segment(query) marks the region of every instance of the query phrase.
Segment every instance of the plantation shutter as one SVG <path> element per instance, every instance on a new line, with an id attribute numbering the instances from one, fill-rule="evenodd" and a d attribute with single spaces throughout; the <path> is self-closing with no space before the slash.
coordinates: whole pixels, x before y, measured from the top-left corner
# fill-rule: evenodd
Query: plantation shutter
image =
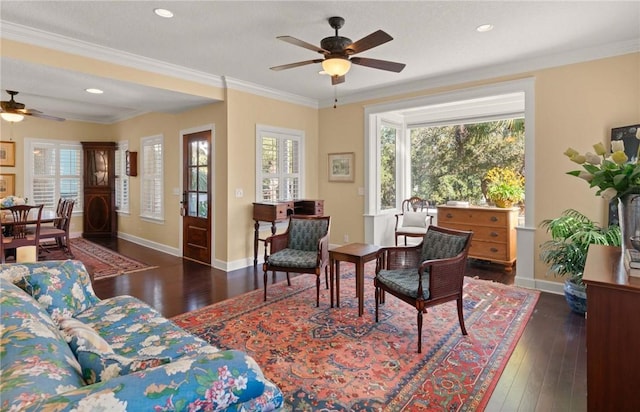
<path id="1" fill-rule="evenodd" d="M 261 201 L 278 201 L 302 198 L 302 173 L 301 154 L 302 150 L 301 137 L 288 134 L 281 134 L 274 131 L 262 130 L 258 129 L 258 166 L 259 174 L 258 179 L 259 185 L 257 198 Z"/>
<path id="2" fill-rule="evenodd" d="M 115 171 L 116 175 L 115 180 L 116 209 L 122 213 L 129 213 L 129 176 L 126 175 L 126 164 L 125 160 L 126 156 L 126 152 L 128 149 L 128 142 L 120 142 L 116 151 L 115 158 Z"/>
<path id="3" fill-rule="evenodd" d="M 31 189 L 32 203 L 45 205 L 44 209 L 54 211 L 57 205 L 57 200 L 61 197 L 76 200 L 76 210 L 82 210 L 82 187 L 81 182 L 82 176 L 82 155 L 81 146 L 74 144 L 56 143 L 40 141 L 34 141 L 31 145 L 32 160 L 31 171 Z"/>
<path id="4" fill-rule="evenodd" d="M 163 219 L 163 211 L 162 207 L 163 201 L 163 138 L 160 136 L 156 137 L 146 138 L 142 140 L 142 177 L 141 210 L 141 216 L 153 219 Z"/>

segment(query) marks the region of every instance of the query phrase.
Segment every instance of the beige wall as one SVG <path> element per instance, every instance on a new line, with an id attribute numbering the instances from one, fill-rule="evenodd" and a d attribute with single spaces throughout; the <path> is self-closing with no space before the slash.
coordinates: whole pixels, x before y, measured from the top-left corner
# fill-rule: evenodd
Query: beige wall
<path id="1" fill-rule="evenodd" d="M 320 157 L 325 160 L 328 152 L 356 151 L 356 181 L 352 183 L 327 183 L 326 178 L 326 165 L 320 164 L 320 197 L 325 199 L 325 210 L 333 216 L 331 243 L 342 243 L 343 234 L 350 233 L 350 241 L 364 241 L 363 216 L 364 210 L 364 198 L 357 195 L 357 188 L 364 186 L 364 135 L 364 107 L 370 104 L 463 89 L 471 86 L 486 85 L 531 76 L 535 79 L 535 206 L 536 226 L 544 219 L 556 217 L 566 208 L 575 208 L 604 224 L 607 220 L 607 206 L 604 200 L 596 197 L 585 182 L 565 174 L 576 167 L 562 154 L 569 145 L 580 151 L 590 150 L 593 143 L 600 142 L 609 143 L 611 128 L 640 123 L 640 52 L 622 56 L 526 73 L 508 77 L 403 95 L 320 110 Z M 553 280 L 545 278 L 546 266 L 537 260 L 534 273 L 536 278 Z M 548 238 L 543 231 L 537 229 L 535 239 L 536 246 Z"/>

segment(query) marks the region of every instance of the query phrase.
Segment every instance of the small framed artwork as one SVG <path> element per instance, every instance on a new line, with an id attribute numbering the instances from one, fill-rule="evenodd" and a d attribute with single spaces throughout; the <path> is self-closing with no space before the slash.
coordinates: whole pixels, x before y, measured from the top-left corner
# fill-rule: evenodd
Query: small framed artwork
<path id="1" fill-rule="evenodd" d="M 0 198 L 4 198 L 8 196 L 15 195 L 15 174 L 0 174 Z"/>
<path id="2" fill-rule="evenodd" d="M 9 141 L 2 141 L 0 144 L 0 166 L 11 167 L 15 167 L 15 142 Z"/>
<path id="3" fill-rule="evenodd" d="M 331 182 L 354 182 L 355 153 L 351 152 L 346 153 L 332 153 L 328 154 L 328 180 Z"/>

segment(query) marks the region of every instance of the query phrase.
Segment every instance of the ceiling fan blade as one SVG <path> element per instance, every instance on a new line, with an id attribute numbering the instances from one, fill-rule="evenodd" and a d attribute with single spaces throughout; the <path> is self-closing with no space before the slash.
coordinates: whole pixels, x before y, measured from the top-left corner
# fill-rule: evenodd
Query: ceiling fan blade
<path id="1" fill-rule="evenodd" d="M 358 57 L 353 57 L 349 60 L 354 64 L 394 72 L 398 73 L 402 71 L 406 65 L 404 64 L 390 61 Z"/>
<path id="2" fill-rule="evenodd" d="M 275 66 L 270 68 L 271 70 L 278 71 L 293 68 L 310 64 L 319 63 L 323 61 L 325 59 L 313 59 L 315 60 L 310 60 L 293 63 L 283 65 Z"/>
<path id="3" fill-rule="evenodd" d="M 65 119 L 64 118 L 48 115 L 45 114 L 39 111 L 31 109 L 31 110 L 26 111 L 25 115 L 29 115 L 33 117 L 43 118 L 44 119 L 56 121 L 65 121 Z"/>
<path id="4" fill-rule="evenodd" d="M 346 47 L 346 52 L 350 55 L 360 53 L 367 50 L 393 40 L 393 37 L 381 30 L 377 30 L 369 35 L 357 41 Z"/>
<path id="5" fill-rule="evenodd" d="M 331 81 L 332 85 L 335 85 L 346 82 L 345 81 L 345 75 L 341 76 L 331 76 Z"/>
<path id="6" fill-rule="evenodd" d="M 278 36 L 277 39 L 284 41 L 291 44 L 295 45 L 315 51 L 322 54 L 329 54 L 330 52 L 326 50 L 291 36 Z"/>

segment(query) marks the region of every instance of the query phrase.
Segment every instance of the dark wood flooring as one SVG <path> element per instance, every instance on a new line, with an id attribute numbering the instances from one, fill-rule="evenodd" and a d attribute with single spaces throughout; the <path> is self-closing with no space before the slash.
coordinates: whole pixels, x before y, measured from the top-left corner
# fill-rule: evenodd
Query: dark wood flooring
<path id="1" fill-rule="evenodd" d="M 569 311 L 563 296 L 541 292 L 540 298 L 522 336 L 517 344 L 485 410 L 490 411 L 569 411 L 573 412 L 586 411 L 586 371 L 585 318 Z M 106 239 L 96 241 L 122 254 L 159 267 L 141 272 L 95 281 L 94 290 L 101 299 L 123 294 L 133 295 L 153 306 L 166 317 L 171 317 L 262 287 L 262 272 L 251 267 L 230 272 L 225 272 L 187 260 L 165 254 L 121 239 Z M 471 261 L 468 268 L 468 275 L 513 285 L 515 272 L 507 273 L 499 266 L 482 262 Z M 277 279 L 284 280 L 284 273 Z"/>

